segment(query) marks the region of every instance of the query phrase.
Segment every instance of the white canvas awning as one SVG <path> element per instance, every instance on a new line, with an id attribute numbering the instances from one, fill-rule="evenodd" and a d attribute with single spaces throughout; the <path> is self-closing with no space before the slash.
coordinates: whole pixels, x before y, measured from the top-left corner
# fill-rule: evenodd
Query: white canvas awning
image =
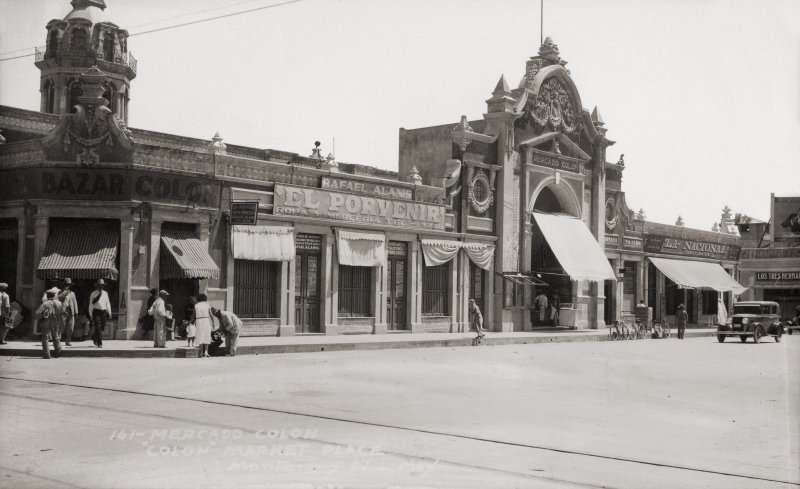
<path id="1" fill-rule="evenodd" d="M 234 225 L 233 230 L 233 242 L 234 258 L 239 259 L 263 261 L 293 261 L 296 253 L 293 227 L 283 226 L 264 226 Z"/>
<path id="2" fill-rule="evenodd" d="M 539 213 L 534 213 L 535 220 L 554 254 L 565 271 L 574 281 L 583 280 L 597 282 L 607 280 L 615 280 L 615 275 L 603 250 L 593 236 L 584 222 L 576 218 L 568 216 L 561 216 Z"/>
<path id="3" fill-rule="evenodd" d="M 489 270 L 491 266 L 494 257 L 495 245 L 487 243 L 462 242 L 461 245 L 462 249 L 472 262 L 480 268 L 484 270 Z"/>
<path id="4" fill-rule="evenodd" d="M 425 266 L 437 266 L 448 262 L 456 256 L 461 247 L 461 243 L 457 241 L 433 239 L 420 239 L 425 263 Z"/>
<path id="5" fill-rule="evenodd" d="M 666 276 L 677 285 L 683 288 L 704 288 L 724 292 L 731 291 L 738 296 L 747 289 L 734 280 L 719 264 L 714 263 L 650 257 L 649 260 Z"/>
<path id="6" fill-rule="evenodd" d="M 339 264 L 343 265 L 372 267 L 377 266 L 384 266 L 386 259 L 385 234 L 381 232 L 376 232 L 354 231 L 337 229 L 337 244 Z"/>

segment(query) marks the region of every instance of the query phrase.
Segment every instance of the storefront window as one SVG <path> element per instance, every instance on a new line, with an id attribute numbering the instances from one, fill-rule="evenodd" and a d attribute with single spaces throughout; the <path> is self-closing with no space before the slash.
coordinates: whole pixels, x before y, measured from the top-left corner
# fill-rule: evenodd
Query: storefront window
<path id="1" fill-rule="evenodd" d="M 372 317 L 371 310 L 371 286 L 372 268 L 356 266 L 339 265 L 338 314 L 341 317 Z"/>
<path id="2" fill-rule="evenodd" d="M 684 302 L 684 289 L 680 288 L 666 276 L 665 277 L 666 314 L 672 315 L 676 314 L 677 306 Z"/>
<path id="3" fill-rule="evenodd" d="M 718 293 L 713 290 L 701 290 L 702 314 L 717 314 L 718 310 Z"/>
<path id="4" fill-rule="evenodd" d="M 422 314 L 425 316 L 445 316 L 449 315 L 448 298 L 449 285 L 448 274 L 448 264 L 434 266 L 424 266 L 422 276 Z"/>
<path id="5" fill-rule="evenodd" d="M 234 259 L 234 312 L 241 318 L 273 318 L 278 317 L 278 294 L 281 262 Z"/>

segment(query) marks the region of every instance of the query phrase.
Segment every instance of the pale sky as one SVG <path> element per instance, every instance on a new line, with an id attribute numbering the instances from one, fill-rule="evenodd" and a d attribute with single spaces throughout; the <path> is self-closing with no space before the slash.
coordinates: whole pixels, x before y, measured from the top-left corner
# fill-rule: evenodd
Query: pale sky
<path id="1" fill-rule="evenodd" d="M 130 38 L 129 49 L 138 60 L 138 77 L 132 81 L 129 126 L 208 139 L 218 130 L 228 143 L 310 154 L 314 139 L 322 141 L 325 155 L 336 138 L 336 160 L 398 170 L 398 129 L 457 123 L 463 113 L 471 120 L 480 119 L 501 73 L 513 88 L 524 74 L 525 62 L 539 47 L 539 0 L 304 0 L 293 4 Z M 735 211 L 768 220 L 770 194 L 800 196 L 800 0 L 545 0 L 544 32 L 558 44 L 587 110 L 598 106 L 614 144 L 607 157 L 614 162 L 624 152 L 627 166 L 622 180 L 627 202 L 632 209 L 644 208 L 649 220 L 672 224 L 680 213 L 688 226 L 709 230 L 726 203 Z M 106 0 L 110 19 L 133 34 L 159 27 L 274 4 L 282 0 Z M 45 23 L 70 12 L 69 0 L 0 0 L 0 59 L 27 53 L 46 42 Z M 38 73 L 32 56 L 0 63 L 0 104 L 39 110 Z"/>

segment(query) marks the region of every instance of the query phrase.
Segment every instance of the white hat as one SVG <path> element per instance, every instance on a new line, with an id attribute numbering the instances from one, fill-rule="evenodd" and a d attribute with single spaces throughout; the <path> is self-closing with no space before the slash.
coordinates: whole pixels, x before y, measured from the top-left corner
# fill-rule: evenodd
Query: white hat
<path id="1" fill-rule="evenodd" d="M 61 291 L 56 287 L 52 287 L 52 288 L 46 291 L 46 293 L 51 293 L 55 295 L 56 295 Z"/>

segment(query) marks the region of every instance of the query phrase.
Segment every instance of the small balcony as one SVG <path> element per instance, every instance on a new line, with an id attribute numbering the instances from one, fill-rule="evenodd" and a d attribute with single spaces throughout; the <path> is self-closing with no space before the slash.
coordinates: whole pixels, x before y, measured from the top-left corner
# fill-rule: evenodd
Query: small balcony
<path id="1" fill-rule="evenodd" d="M 125 52 L 127 53 L 122 53 L 121 57 L 116 59 L 115 62 L 124 64 L 130 68 L 135 74 L 137 71 L 137 61 L 135 57 L 129 52 Z M 35 62 L 44 61 L 47 50 L 47 46 L 44 45 L 35 47 Z"/>

